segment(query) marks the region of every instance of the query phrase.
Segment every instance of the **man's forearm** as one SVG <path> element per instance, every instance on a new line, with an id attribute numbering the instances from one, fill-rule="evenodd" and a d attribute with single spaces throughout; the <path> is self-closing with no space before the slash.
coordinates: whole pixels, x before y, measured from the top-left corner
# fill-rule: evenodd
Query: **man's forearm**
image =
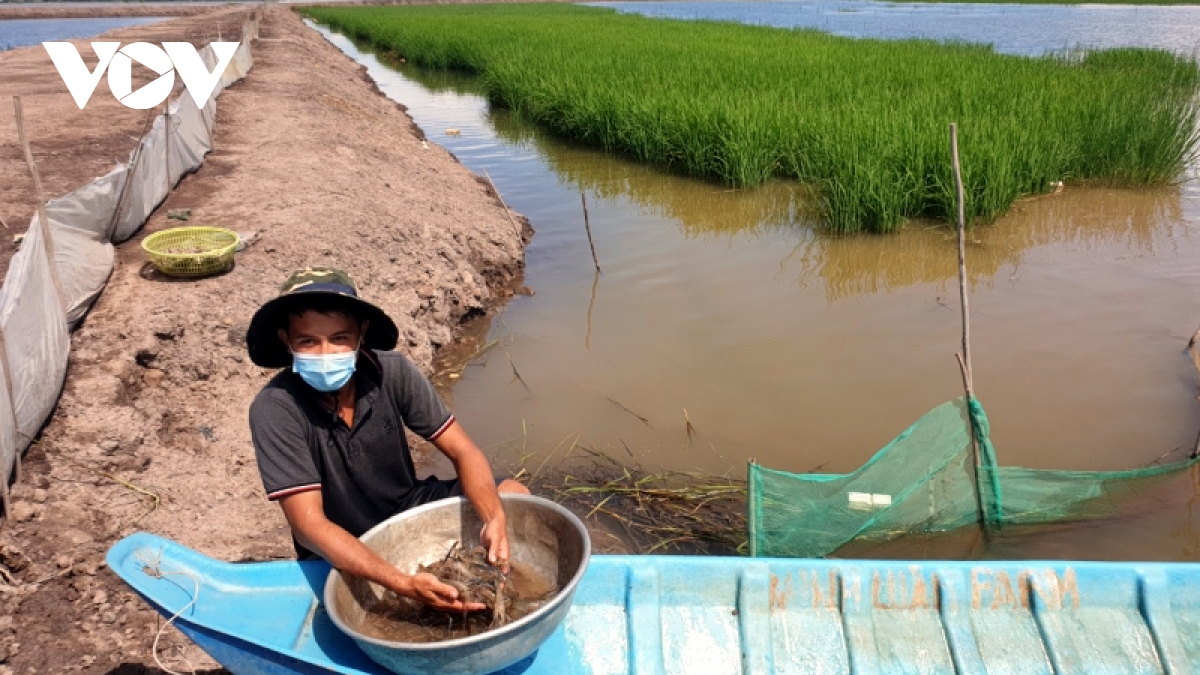
<path id="1" fill-rule="evenodd" d="M 470 603 L 460 598 L 456 589 L 439 581 L 435 576 L 424 572 L 411 575 L 402 573 L 344 529 L 326 518 L 323 512 L 323 501 L 320 491 L 310 491 L 283 498 L 281 505 L 295 537 L 300 544 L 320 554 L 341 572 L 377 583 L 397 594 L 409 597 L 444 611 L 467 611 L 485 608 L 481 603 Z"/>
<path id="2" fill-rule="evenodd" d="M 480 532 L 480 541 L 488 550 L 488 562 L 506 567 L 510 553 L 507 536 L 507 522 L 494 477 L 487 459 L 456 421 L 443 434 L 433 441 L 436 447 L 452 461 L 458 474 L 462 491 L 485 525 Z"/>
<path id="3" fill-rule="evenodd" d="M 503 518 L 504 514 L 490 466 L 481 452 L 476 449 L 461 454 L 454 463 L 462 486 L 463 493 L 485 523 L 496 518 Z"/>
<path id="4" fill-rule="evenodd" d="M 339 571 L 375 582 L 399 594 L 410 595 L 411 575 L 402 573 L 348 532 L 330 521 L 326 521 L 308 524 L 305 528 L 293 528 L 302 545 L 317 552 Z"/>

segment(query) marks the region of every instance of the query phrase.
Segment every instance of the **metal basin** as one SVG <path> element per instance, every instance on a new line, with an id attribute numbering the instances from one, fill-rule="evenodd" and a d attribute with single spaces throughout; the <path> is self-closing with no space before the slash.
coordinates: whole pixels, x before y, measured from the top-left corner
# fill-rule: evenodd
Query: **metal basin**
<path id="1" fill-rule="evenodd" d="M 566 616 L 590 556 L 590 543 L 584 523 L 563 507 L 543 498 L 521 495 L 501 495 L 507 520 L 511 559 L 561 586 L 562 590 L 541 608 L 502 628 L 467 637 L 431 643 L 400 642 L 373 638 L 358 630 L 367 616 L 367 610 L 382 598 L 385 592 L 382 586 L 353 577 L 344 577 L 336 569 L 331 572 L 325 588 L 324 602 L 333 624 L 350 636 L 369 657 L 392 672 L 408 675 L 482 675 L 506 668 L 534 652 L 551 635 Z M 430 564 L 442 558 L 455 541 L 467 546 L 477 545 L 482 524 L 465 497 L 438 501 L 398 514 L 363 534 L 361 541 L 401 571 L 414 574 L 419 564 Z"/>

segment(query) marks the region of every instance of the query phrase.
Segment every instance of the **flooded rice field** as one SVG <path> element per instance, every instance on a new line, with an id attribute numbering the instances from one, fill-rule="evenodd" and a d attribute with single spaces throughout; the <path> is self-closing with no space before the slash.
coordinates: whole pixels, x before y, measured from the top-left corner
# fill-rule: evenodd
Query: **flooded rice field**
<path id="1" fill-rule="evenodd" d="M 20 19 L 0 20 L 0 51 L 39 44 L 45 41 L 55 41 L 90 38 L 114 29 L 162 21 L 164 17 L 118 17 L 116 18 L 65 18 L 43 19 Z"/>
<path id="2" fill-rule="evenodd" d="M 704 19 L 788 28 L 811 28 L 843 36 L 889 39 L 923 39 L 991 44 L 998 52 L 1030 55 L 1080 48 L 1113 47 L 1154 47 L 1185 54 L 1195 54 L 1200 47 L 1200 6 L 1067 5 L 973 4 L 882 2 L 855 0 L 779 1 L 763 2 L 715 0 L 710 2 L 603 2 L 590 4 L 648 16 L 687 20 Z"/>
<path id="3" fill-rule="evenodd" d="M 467 429 L 500 466 L 538 471 L 586 448 L 652 467 L 742 476 L 749 458 L 779 470 L 845 472 L 856 468 L 929 409 L 963 393 L 954 354 L 959 344 L 955 239 L 943 224 L 914 222 L 898 235 L 835 237 L 822 233 L 807 214 L 805 189 L 783 181 L 744 191 L 680 177 L 558 141 L 489 106 L 469 79 L 386 65 L 339 34 L 327 37 L 366 66 L 385 94 L 404 104 L 432 141 L 448 147 L 469 169 L 489 173 L 509 206 L 530 218 L 537 232 L 528 250 L 526 283 L 535 295 L 517 298 L 477 336 L 488 348 L 452 379 L 451 403 Z M 968 248 L 976 392 L 988 411 L 1000 464 L 1052 469 L 1115 470 L 1182 458 L 1195 446 L 1200 419 L 1196 374 L 1182 349 L 1200 320 L 1200 183 L 1194 167 L 1181 185 L 1155 190 L 1080 189 L 1024 200 L 996 223 L 974 229 Z M 1010 531 L 983 543 L 975 535 L 917 538 L 845 553 L 870 556 L 1143 559 L 1194 558 L 1200 536 L 1190 523 L 1193 477 L 1187 474 L 1131 505 L 1121 519 Z M 599 266 L 595 272 L 583 220 L 580 193 L 586 194 Z M 974 7 L 936 5 L 942 13 L 970 13 Z M 1017 12 L 1018 8 L 982 6 L 979 12 Z M 1200 10 L 1180 7 L 1181 23 Z"/>

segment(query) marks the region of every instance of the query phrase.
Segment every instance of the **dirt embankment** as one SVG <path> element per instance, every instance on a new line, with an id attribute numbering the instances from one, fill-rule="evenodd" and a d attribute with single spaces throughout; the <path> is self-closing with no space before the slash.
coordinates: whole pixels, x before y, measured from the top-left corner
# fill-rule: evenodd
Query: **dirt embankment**
<path id="1" fill-rule="evenodd" d="M 427 369 L 438 347 L 454 342 L 457 325 L 501 303 L 521 273 L 527 223 L 519 234 L 491 192 L 445 150 L 424 140 L 408 116 L 365 80 L 365 72 L 283 7 L 265 8 L 252 72 L 220 97 L 213 151 L 197 174 L 187 177 L 151 219 L 141 236 L 121 246 L 110 283 L 74 338 L 68 384 L 55 416 L 25 460 L 12 519 L 0 531 L 0 586 L 0 675 L 159 673 L 149 652 L 158 620 L 101 563 L 112 541 L 137 529 L 160 533 L 215 557 L 232 560 L 290 557 L 290 539 L 279 509 L 263 498 L 246 422 L 248 403 L 271 374 L 248 363 L 242 338 L 251 315 L 293 268 L 321 264 L 343 267 L 396 319 L 402 334 L 400 348 Z M 123 110 L 101 86 L 84 112 L 76 110 L 42 49 L 34 48 L 4 54 L 0 69 L 5 91 L 25 92 L 31 139 L 49 194 L 60 194 L 105 171 L 132 146 L 146 113 Z M 191 208 L 193 222 L 258 233 L 257 242 L 239 254 L 236 268 L 226 275 L 197 281 L 168 281 L 147 272 L 138 240 L 170 225 L 168 210 Z M 22 192 L 28 179 L 11 142 L 0 153 L 3 217 L 28 221 L 33 196 Z M 235 9 L 115 32 L 115 39 L 152 41 L 194 39 L 217 15 L 228 21 Z M 163 653 L 181 671 L 184 655 L 201 671 L 214 665 L 175 633 Z M 0 137 L 13 140 L 11 113 L 0 115 Z"/>
<path id="2" fill-rule="evenodd" d="M 18 144 L 11 94 L 22 96 L 26 130 L 48 199 L 71 192 L 111 170 L 117 162 L 127 161 L 152 111 L 132 110 L 116 101 L 103 78 L 82 111 L 78 108 L 44 49 L 39 46 L 0 52 L 0 91 L 5 94 L 0 104 L 0 278 L 17 248 L 13 236 L 27 230 L 35 205 L 33 184 Z M 208 14 L 111 32 L 106 36 L 127 41 L 188 41 L 201 47 L 221 35 L 239 35 L 241 22 L 252 11 L 249 7 L 209 10 Z M 95 68 L 96 59 L 86 39 L 74 42 L 88 67 Z M 134 69 L 135 83 L 148 81 L 150 71 L 139 66 Z"/>

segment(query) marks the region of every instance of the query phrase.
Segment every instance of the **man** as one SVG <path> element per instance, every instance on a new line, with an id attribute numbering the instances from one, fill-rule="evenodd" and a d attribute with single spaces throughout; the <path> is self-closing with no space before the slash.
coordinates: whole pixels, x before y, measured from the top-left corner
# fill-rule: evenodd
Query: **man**
<path id="1" fill-rule="evenodd" d="M 497 485 L 487 461 L 419 370 L 394 348 L 398 338 L 397 326 L 380 308 L 359 298 L 354 281 L 344 272 L 330 268 L 311 268 L 291 274 L 278 297 L 264 304 L 253 316 L 246 338 L 251 361 L 264 368 L 284 368 L 260 391 L 250 409 L 250 425 L 260 473 L 269 499 L 279 503 L 290 525 L 300 559 L 321 556 L 341 571 L 373 581 L 397 593 L 449 612 L 482 609 L 482 605 L 463 602 L 454 588 L 425 573 L 410 575 L 398 571 L 356 538 L 393 514 L 442 498 L 464 494 L 484 523 L 480 538 L 491 563 L 505 565 L 509 555 L 505 516 L 498 492 L 529 493 L 523 485 L 509 479 Z M 429 440 L 453 462 L 459 476 L 455 480 L 417 480 L 403 427 Z"/>

